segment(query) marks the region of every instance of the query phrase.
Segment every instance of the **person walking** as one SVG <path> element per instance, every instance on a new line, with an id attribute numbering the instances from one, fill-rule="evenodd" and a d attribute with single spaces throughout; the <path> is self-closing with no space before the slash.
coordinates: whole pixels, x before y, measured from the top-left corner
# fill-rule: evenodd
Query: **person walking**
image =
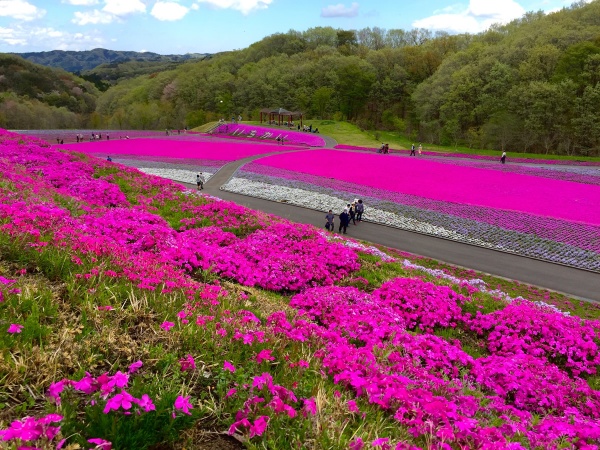
<path id="1" fill-rule="evenodd" d="M 203 173 L 199 173 L 196 177 L 197 186 L 197 190 L 199 190 L 203 189 L 203 185 L 205 182 L 205 180 L 202 174 Z"/>
<path id="2" fill-rule="evenodd" d="M 506 160 L 506 153 L 504 150 L 501 156 L 501 163 L 504 164 L 505 164 Z"/>
<path id="3" fill-rule="evenodd" d="M 364 205 L 362 199 L 359 199 L 355 206 L 356 212 L 356 220 L 359 222 L 363 221 L 362 220 L 362 215 L 364 211 Z"/>
<path id="4" fill-rule="evenodd" d="M 343 234 L 347 234 L 347 228 L 349 224 L 350 217 L 347 209 L 344 209 L 342 213 L 339 215 L 339 219 L 340 223 L 338 231 L 341 234 L 343 229 Z"/>
<path id="5" fill-rule="evenodd" d="M 421 156 L 422 152 L 422 144 L 419 144 L 418 151 L 418 155 Z"/>
<path id="6" fill-rule="evenodd" d="M 415 148 L 415 144 L 413 143 L 411 147 L 411 151 L 409 156 L 416 156 Z"/>
<path id="7" fill-rule="evenodd" d="M 326 229 L 332 232 L 334 232 L 334 221 L 335 215 L 333 214 L 331 208 L 328 213 L 325 217 L 326 219 L 326 223 L 325 225 Z"/>
<path id="8" fill-rule="evenodd" d="M 351 220 L 354 226 L 355 224 L 356 226 L 355 215 L 355 211 L 354 207 L 355 203 L 351 203 L 353 204 L 348 204 L 347 207 L 349 215 L 349 221 Z"/>

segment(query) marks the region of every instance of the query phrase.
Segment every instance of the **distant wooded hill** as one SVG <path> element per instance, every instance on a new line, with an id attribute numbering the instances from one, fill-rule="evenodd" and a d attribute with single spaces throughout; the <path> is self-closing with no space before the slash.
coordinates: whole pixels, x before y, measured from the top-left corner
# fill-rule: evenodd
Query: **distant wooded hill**
<path id="1" fill-rule="evenodd" d="M 139 62 L 145 61 L 154 62 L 179 62 L 206 57 L 208 55 L 195 53 L 182 55 L 162 55 L 150 52 L 118 51 L 97 48 L 89 51 L 65 51 L 57 50 L 42 52 L 19 53 L 18 55 L 31 62 L 49 67 L 61 68 L 71 73 L 81 72 L 93 69 L 103 64 L 110 64 L 130 62 L 132 61 Z"/>

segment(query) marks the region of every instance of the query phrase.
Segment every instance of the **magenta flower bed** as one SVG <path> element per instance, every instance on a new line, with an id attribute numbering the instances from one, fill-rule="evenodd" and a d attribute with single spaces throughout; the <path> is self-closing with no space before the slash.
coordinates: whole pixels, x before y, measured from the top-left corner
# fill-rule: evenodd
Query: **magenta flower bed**
<path id="1" fill-rule="evenodd" d="M 252 125 L 231 123 L 227 123 L 221 125 L 212 132 L 215 134 L 222 134 L 247 137 L 260 138 L 267 140 L 274 140 L 278 137 L 283 138 L 285 143 L 292 144 L 301 144 L 316 147 L 321 147 L 325 146 L 325 142 L 323 138 L 314 133 L 298 131 L 294 131 L 287 128 L 272 128 Z"/>
<path id="2" fill-rule="evenodd" d="M 360 185 L 424 197 L 440 201 L 480 206 L 499 210 L 514 211 L 588 224 L 600 225 L 600 186 L 581 185 L 562 181 L 453 165 L 419 159 L 384 158 L 380 155 L 341 152 L 332 150 L 319 150 L 311 152 L 299 152 L 268 157 L 260 160 L 256 164 L 355 183 Z"/>
<path id="3" fill-rule="evenodd" d="M 600 161 L 578 161 L 570 160 L 548 159 L 525 158 L 515 157 L 510 154 L 509 159 L 511 162 L 538 164 L 559 165 L 599 166 L 600 166 Z M 466 154 L 462 153 L 449 153 L 429 151 L 423 151 L 423 155 L 453 158 L 461 158 L 485 161 L 499 161 L 499 156 Z M 377 151 L 377 148 L 369 147 L 355 146 L 343 144 L 338 144 L 333 148 L 344 150 Z M 410 154 L 410 150 L 401 149 L 403 150 L 390 149 L 390 152 Z"/>
<path id="4" fill-rule="evenodd" d="M 293 150 L 293 147 L 283 146 L 278 147 L 274 145 L 268 146 L 258 144 L 219 142 L 159 139 L 141 139 L 115 140 L 96 142 L 88 142 L 76 144 L 66 144 L 58 147 L 84 153 L 98 155 L 129 155 L 151 159 L 156 158 L 165 158 L 182 159 L 232 161 L 260 154 L 281 151 Z"/>

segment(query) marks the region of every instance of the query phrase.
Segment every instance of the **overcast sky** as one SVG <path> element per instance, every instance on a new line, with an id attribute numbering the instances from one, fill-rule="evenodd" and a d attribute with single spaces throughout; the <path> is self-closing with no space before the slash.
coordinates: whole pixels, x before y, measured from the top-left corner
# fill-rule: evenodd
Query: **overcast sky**
<path id="1" fill-rule="evenodd" d="M 572 0 L 465 0 L 461 2 L 450 0 L 362 0 L 337 2 L 337 0 L 57 0 L 0 0 L 0 52 L 24 52 L 54 50 L 89 50 L 98 47 L 117 50 L 150 51 L 163 54 L 210 53 L 244 48 L 270 34 L 292 30 L 303 31 L 309 28 L 323 26 L 346 29 L 373 27 L 408 30 L 416 27 L 453 32 L 480 32 L 498 21 L 503 23 L 522 16 L 525 12 L 541 10 L 551 12 L 571 4 Z"/>

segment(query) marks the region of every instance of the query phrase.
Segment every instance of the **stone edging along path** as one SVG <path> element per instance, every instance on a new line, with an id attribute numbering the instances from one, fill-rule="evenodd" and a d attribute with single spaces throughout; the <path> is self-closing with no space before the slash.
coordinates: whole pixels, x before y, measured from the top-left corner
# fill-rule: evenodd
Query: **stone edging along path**
<path id="1" fill-rule="evenodd" d="M 581 298 L 600 302 L 600 274 L 594 272 L 524 256 L 470 243 L 464 243 L 447 238 L 372 222 L 365 222 L 348 230 L 351 237 L 443 261 L 452 264 L 546 288 Z M 248 162 L 278 153 L 271 152 L 234 161 L 221 167 L 205 184 L 204 193 L 283 217 L 293 221 L 318 225 L 322 220 L 325 212 L 305 207 L 227 191 L 222 188 L 233 176 L 236 170 Z M 194 187 L 193 183 L 184 183 L 178 180 L 187 187 Z M 308 148 L 297 151 L 312 151 Z"/>

